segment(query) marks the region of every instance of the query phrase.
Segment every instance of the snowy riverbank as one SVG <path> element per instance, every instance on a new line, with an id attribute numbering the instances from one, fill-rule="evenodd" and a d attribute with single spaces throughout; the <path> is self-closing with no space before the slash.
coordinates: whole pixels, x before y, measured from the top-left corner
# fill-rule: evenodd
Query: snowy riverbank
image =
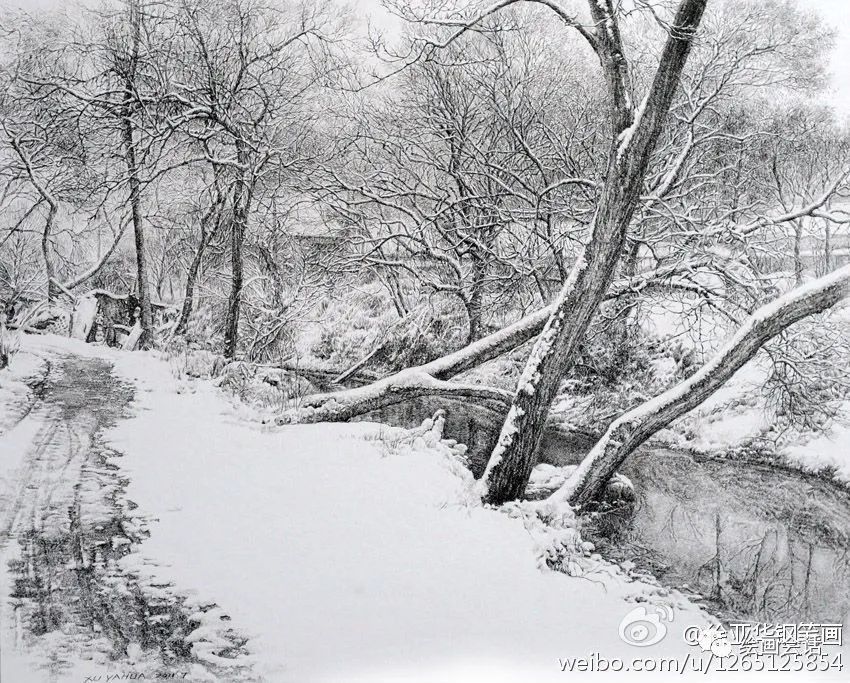
<path id="1" fill-rule="evenodd" d="M 121 353 L 48 337 L 26 339 L 26 349 L 95 354 L 113 361 L 117 372 L 138 387 L 131 416 L 108 431 L 105 439 L 125 455 L 116 461 L 129 481 L 125 495 L 150 519 L 150 537 L 142 542 L 137 556 L 124 559 L 158 583 L 171 583 L 200 602 L 213 601 L 229 614 L 232 627 L 248 637 L 247 650 L 262 681 L 391 681 L 562 680 L 559 658 L 602 656 L 669 657 L 695 651 L 683 643 L 682 632 L 689 625 L 706 623 L 707 617 L 680 596 L 636 580 L 597 558 L 584 558 L 583 577 L 540 568 L 540 539 L 529 534 L 521 519 L 479 505 L 469 494 L 471 479 L 444 447 L 427 437 L 407 440 L 403 431 L 367 423 L 266 427 L 239 419 L 232 402 L 208 381 L 177 378 L 167 362 L 145 353 Z M 674 605 L 667 637 L 649 649 L 625 645 L 619 634 L 620 621 L 642 600 Z M 93 671 L 106 673 L 101 663 Z"/>

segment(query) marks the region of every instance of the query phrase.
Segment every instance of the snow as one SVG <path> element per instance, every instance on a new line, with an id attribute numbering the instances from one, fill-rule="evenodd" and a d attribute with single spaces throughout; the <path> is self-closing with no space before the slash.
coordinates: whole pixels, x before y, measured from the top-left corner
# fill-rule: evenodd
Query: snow
<path id="1" fill-rule="evenodd" d="M 830 427 L 826 432 L 817 435 L 807 441 L 795 443 L 786 448 L 783 454 L 791 464 L 795 465 L 806 471 L 815 472 L 829 468 L 834 470 L 835 479 L 850 485 L 850 400 L 843 405 L 840 411 L 842 418 Z"/>
<path id="2" fill-rule="evenodd" d="M 599 559 L 566 558 L 567 569 L 581 578 L 544 568 L 562 548 L 582 545 L 568 509 L 547 512 L 561 521 L 549 531 L 531 507 L 505 506 L 502 511 L 482 506 L 471 492 L 474 483 L 428 423 L 418 433 L 366 423 L 265 427 L 237 419 L 238 409 L 208 381 L 175 378 L 170 364 L 146 352 L 124 353 L 53 337 L 27 340 L 28 346 L 103 355 L 114 361 L 117 372 L 138 386 L 133 415 L 109 431 L 106 438 L 125 455 L 117 461 L 130 481 L 127 494 L 145 516 L 155 519 L 135 561 L 157 582 L 172 582 L 202 600 L 214 601 L 246 636 L 259 674 L 267 681 L 527 681 L 564 680 L 557 658 L 591 655 L 682 656 L 689 651 L 681 636 L 686 626 L 706 624 L 709 619 L 679 595 L 634 579 Z M 675 618 L 666 639 L 650 650 L 625 645 L 618 636 L 619 624 L 638 599 L 675 604 Z"/>
<path id="3" fill-rule="evenodd" d="M 648 99 L 650 93 L 647 93 L 642 99 L 640 104 L 634 113 L 632 122 L 629 126 L 619 133 L 618 137 L 617 160 L 621 162 L 623 156 L 631 144 L 632 139 L 635 132 L 640 125 L 644 114 Z"/>
<path id="4" fill-rule="evenodd" d="M 79 298 L 71 316 L 71 336 L 75 339 L 83 340 L 87 339 L 96 318 L 98 307 L 98 300 L 93 292 Z"/>
<path id="5" fill-rule="evenodd" d="M 691 432 L 694 437 L 686 444 L 691 448 L 703 451 L 723 451 L 739 445 L 746 440 L 757 436 L 770 426 L 770 414 L 765 403 L 763 388 L 769 369 L 769 359 L 758 355 L 742 367 L 728 381 L 701 404 L 677 422 L 677 430 Z"/>
<path id="6" fill-rule="evenodd" d="M 40 355 L 27 352 L 19 352 L 12 357 L 8 367 L 0 372 L 0 437 L 0 481 L 0 532 L 8 526 L 12 512 L 10 505 L 16 491 L 19 471 L 26 451 L 25 446 L 32 440 L 39 425 L 36 421 L 25 419 L 34 396 L 29 384 L 43 376 L 47 370 L 44 360 Z"/>

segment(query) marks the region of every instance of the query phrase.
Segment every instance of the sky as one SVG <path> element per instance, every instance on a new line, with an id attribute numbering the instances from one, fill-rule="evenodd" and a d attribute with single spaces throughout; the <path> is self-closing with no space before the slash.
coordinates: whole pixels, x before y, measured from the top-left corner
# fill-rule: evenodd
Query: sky
<path id="1" fill-rule="evenodd" d="M 832 83 L 827 98 L 828 103 L 834 106 L 838 113 L 846 117 L 850 116 L 850 0 L 797 0 L 800 6 L 815 11 L 823 17 L 827 24 L 837 31 L 835 49 L 831 59 L 829 67 L 832 77 Z"/>
<path id="2" fill-rule="evenodd" d="M 828 25 L 832 26 L 837 32 L 835 50 L 830 61 L 829 69 L 832 79 L 830 90 L 824 97 L 826 103 L 832 105 L 841 117 L 850 117 L 850 0 L 797 0 L 799 6 L 814 11 L 822 16 Z M 0 6 L 17 6 L 32 10 L 62 6 L 64 0 L 0 0 Z M 378 24 L 382 23 L 382 9 L 379 0 L 348 0 L 347 5 L 373 16 Z M 569 5 L 569 0 L 564 1 Z"/>

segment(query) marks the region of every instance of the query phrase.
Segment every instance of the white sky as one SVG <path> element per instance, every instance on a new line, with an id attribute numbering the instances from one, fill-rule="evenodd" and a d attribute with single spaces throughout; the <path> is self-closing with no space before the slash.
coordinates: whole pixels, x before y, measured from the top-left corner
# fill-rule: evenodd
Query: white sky
<path id="1" fill-rule="evenodd" d="M 829 70 L 832 76 L 832 84 L 829 93 L 825 96 L 828 104 L 832 104 L 840 115 L 850 117 L 850 0 L 796 0 L 801 7 L 812 10 L 821 15 L 827 23 L 837 31 L 835 50 L 830 61 Z M 0 0 L 0 5 L 21 7 L 32 10 L 60 6 L 64 0 Z M 380 16 L 383 12 L 379 0 L 348 0 L 347 4 L 355 9 L 371 15 L 381 23 Z"/>
<path id="2" fill-rule="evenodd" d="M 821 15 L 827 23 L 837 31 L 835 50 L 830 61 L 830 71 L 832 75 L 832 85 L 827 101 L 834 106 L 837 112 L 845 116 L 850 116 L 850 0 L 797 0 L 799 6 L 812 10 Z"/>

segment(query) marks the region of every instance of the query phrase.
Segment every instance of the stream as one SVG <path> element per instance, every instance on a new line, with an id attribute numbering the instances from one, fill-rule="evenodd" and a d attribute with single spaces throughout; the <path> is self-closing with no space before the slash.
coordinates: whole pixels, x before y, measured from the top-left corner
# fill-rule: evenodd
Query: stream
<path id="1" fill-rule="evenodd" d="M 637 569 L 650 572 L 661 582 L 694 597 L 723 621 L 751 621 L 767 623 L 840 623 L 850 618 L 850 491 L 811 475 L 746 463 L 702 458 L 685 451 L 647 446 L 634 453 L 621 471 L 634 483 L 637 500 L 582 518 L 582 535 L 595 543 L 600 554 L 614 562 L 633 562 Z M 461 403 L 418 399 L 363 417 L 405 427 L 415 426 L 441 406 L 446 412 L 445 436 L 467 444 L 470 470 L 480 478 L 501 426 L 490 412 Z M 591 445 L 588 439 L 566 437 L 554 431 L 545 434 L 539 462 L 560 466 L 578 463 Z"/>

